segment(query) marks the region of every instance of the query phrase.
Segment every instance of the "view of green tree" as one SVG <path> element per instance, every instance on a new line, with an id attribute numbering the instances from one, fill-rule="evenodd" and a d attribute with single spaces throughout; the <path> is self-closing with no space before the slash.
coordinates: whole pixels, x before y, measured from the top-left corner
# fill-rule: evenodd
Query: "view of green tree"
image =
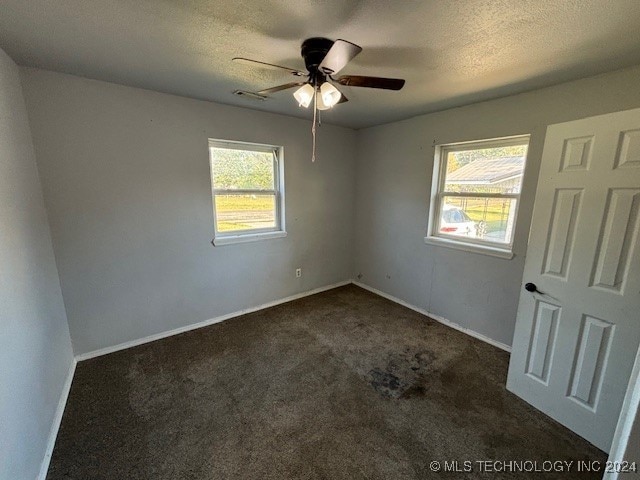
<path id="1" fill-rule="evenodd" d="M 447 157 L 446 168 L 447 166 L 447 174 L 448 174 L 460 168 L 460 163 L 457 158 L 455 152 L 450 152 Z"/>
<path id="2" fill-rule="evenodd" d="M 491 148 L 466 150 L 462 151 L 450 152 L 447 161 L 447 174 L 473 161 L 481 159 L 491 159 L 505 157 L 526 156 L 528 145 L 516 145 L 512 146 Z M 450 169 L 449 167 L 449 163 L 453 163 L 454 167 Z"/>
<path id="3" fill-rule="evenodd" d="M 254 189 L 263 190 L 274 189 L 273 153 L 219 148 L 212 148 L 213 184 L 215 189 Z"/>

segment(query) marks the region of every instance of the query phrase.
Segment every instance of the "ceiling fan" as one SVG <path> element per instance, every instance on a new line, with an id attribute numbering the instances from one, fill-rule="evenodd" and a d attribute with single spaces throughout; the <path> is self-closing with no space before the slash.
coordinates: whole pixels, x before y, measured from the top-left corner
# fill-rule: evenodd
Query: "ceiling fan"
<path id="1" fill-rule="evenodd" d="M 331 108 L 337 104 L 349 101 L 333 83 L 346 86 L 364 87 L 393 90 L 399 90 L 405 85 L 405 80 L 401 79 L 351 75 L 343 75 L 334 79 L 334 75 L 344 68 L 350 61 L 362 51 L 361 47 L 351 42 L 340 39 L 333 41 L 329 39 L 315 36 L 304 41 L 301 46 L 301 54 L 304 60 L 307 72 L 287 67 L 241 57 L 231 59 L 237 62 L 264 67 L 284 70 L 297 77 L 301 77 L 301 80 L 265 89 L 255 92 L 248 92 L 262 99 L 267 98 L 270 94 L 295 87 L 299 87 L 293 94 L 299 105 L 306 108 L 313 102 L 314 110 L 325 110 Z"/>
<path id="2" fill-rule="evenodd" d="M 250 65 L 285 70 L 300 80 L 254 92 L 235 91 L 240 93 L 264 100 L 271 94 L 292 88 L 299 87 L 293 94 L 300 107 L 308 108 L 313 102 L 314 108 L 314 115 L 312 129 L 313 146 L 312 161 L 315 161 L 315 138 L 318 110 L 326 110 L 338 104 L 349 101 L 339 89 L 333 83 L 346 86 L 363 87 L 392 90 L 399 90 L 405 85 L 405 80 L 401 79 L 351 75 L 343 75 L 334 79 L 334 76 L 362 51 L 361 47 L 351 42 L 340 39 L 333 41 L 329 39 L 320 37 L 314 37 L 305 40 L 301 46 L 301 55 L 304 60 L 307 72 L 287 67 L 241 57 L 234 57 L 233 61 Z"/>

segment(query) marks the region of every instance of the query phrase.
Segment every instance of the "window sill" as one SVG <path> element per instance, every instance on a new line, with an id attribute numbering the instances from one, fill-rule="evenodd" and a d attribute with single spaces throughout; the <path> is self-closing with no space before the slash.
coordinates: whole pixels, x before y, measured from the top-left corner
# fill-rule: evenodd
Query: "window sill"
<path id="1" fill-rule="evenodd" d="M 474 244 L 438 237 L 428 236 L 424 238 L 425 243 L 469 252 L 487 255 L 505 259 L 511 259 L 515 256 L 511 250 L 496 247 Z"/>
<path id="2" fill-rule="evenodd" d="M 211 243 L 215 246 L 222 246 L 226 245 L 251 242 L 286 237 L 288 232 L 284 231 L 271 231 L 273 232 L 251 233 L 236 235 L 220 236 L 213 239 Z"/>

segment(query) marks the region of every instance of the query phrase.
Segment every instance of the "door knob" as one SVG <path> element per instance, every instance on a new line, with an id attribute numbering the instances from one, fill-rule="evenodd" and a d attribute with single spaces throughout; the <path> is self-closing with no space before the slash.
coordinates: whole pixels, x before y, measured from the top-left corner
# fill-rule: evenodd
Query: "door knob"
<path id="1" fill-rule="evenodd" d="M 527 291 L 532 293 L 536 292 L 541 293 L 537 288 L 537 286 L 533 283 L 526 283 L 524 287 Z"/>

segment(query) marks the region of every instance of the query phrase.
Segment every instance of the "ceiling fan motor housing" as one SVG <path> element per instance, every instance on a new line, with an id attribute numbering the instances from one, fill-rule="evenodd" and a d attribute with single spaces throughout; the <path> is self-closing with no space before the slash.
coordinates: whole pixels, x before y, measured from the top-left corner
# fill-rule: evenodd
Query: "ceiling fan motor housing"
<path id="1" fill-rule="evenodd" d="M 318 72 L 318 67 L 323 60 L 334 43 L 334 41 L 326 38 L 318 37 L 314 37 L 306 40 L 302 43 L 301 50 L 301 54 L 305 62 L 306 68 L 312 75 Z"/>

